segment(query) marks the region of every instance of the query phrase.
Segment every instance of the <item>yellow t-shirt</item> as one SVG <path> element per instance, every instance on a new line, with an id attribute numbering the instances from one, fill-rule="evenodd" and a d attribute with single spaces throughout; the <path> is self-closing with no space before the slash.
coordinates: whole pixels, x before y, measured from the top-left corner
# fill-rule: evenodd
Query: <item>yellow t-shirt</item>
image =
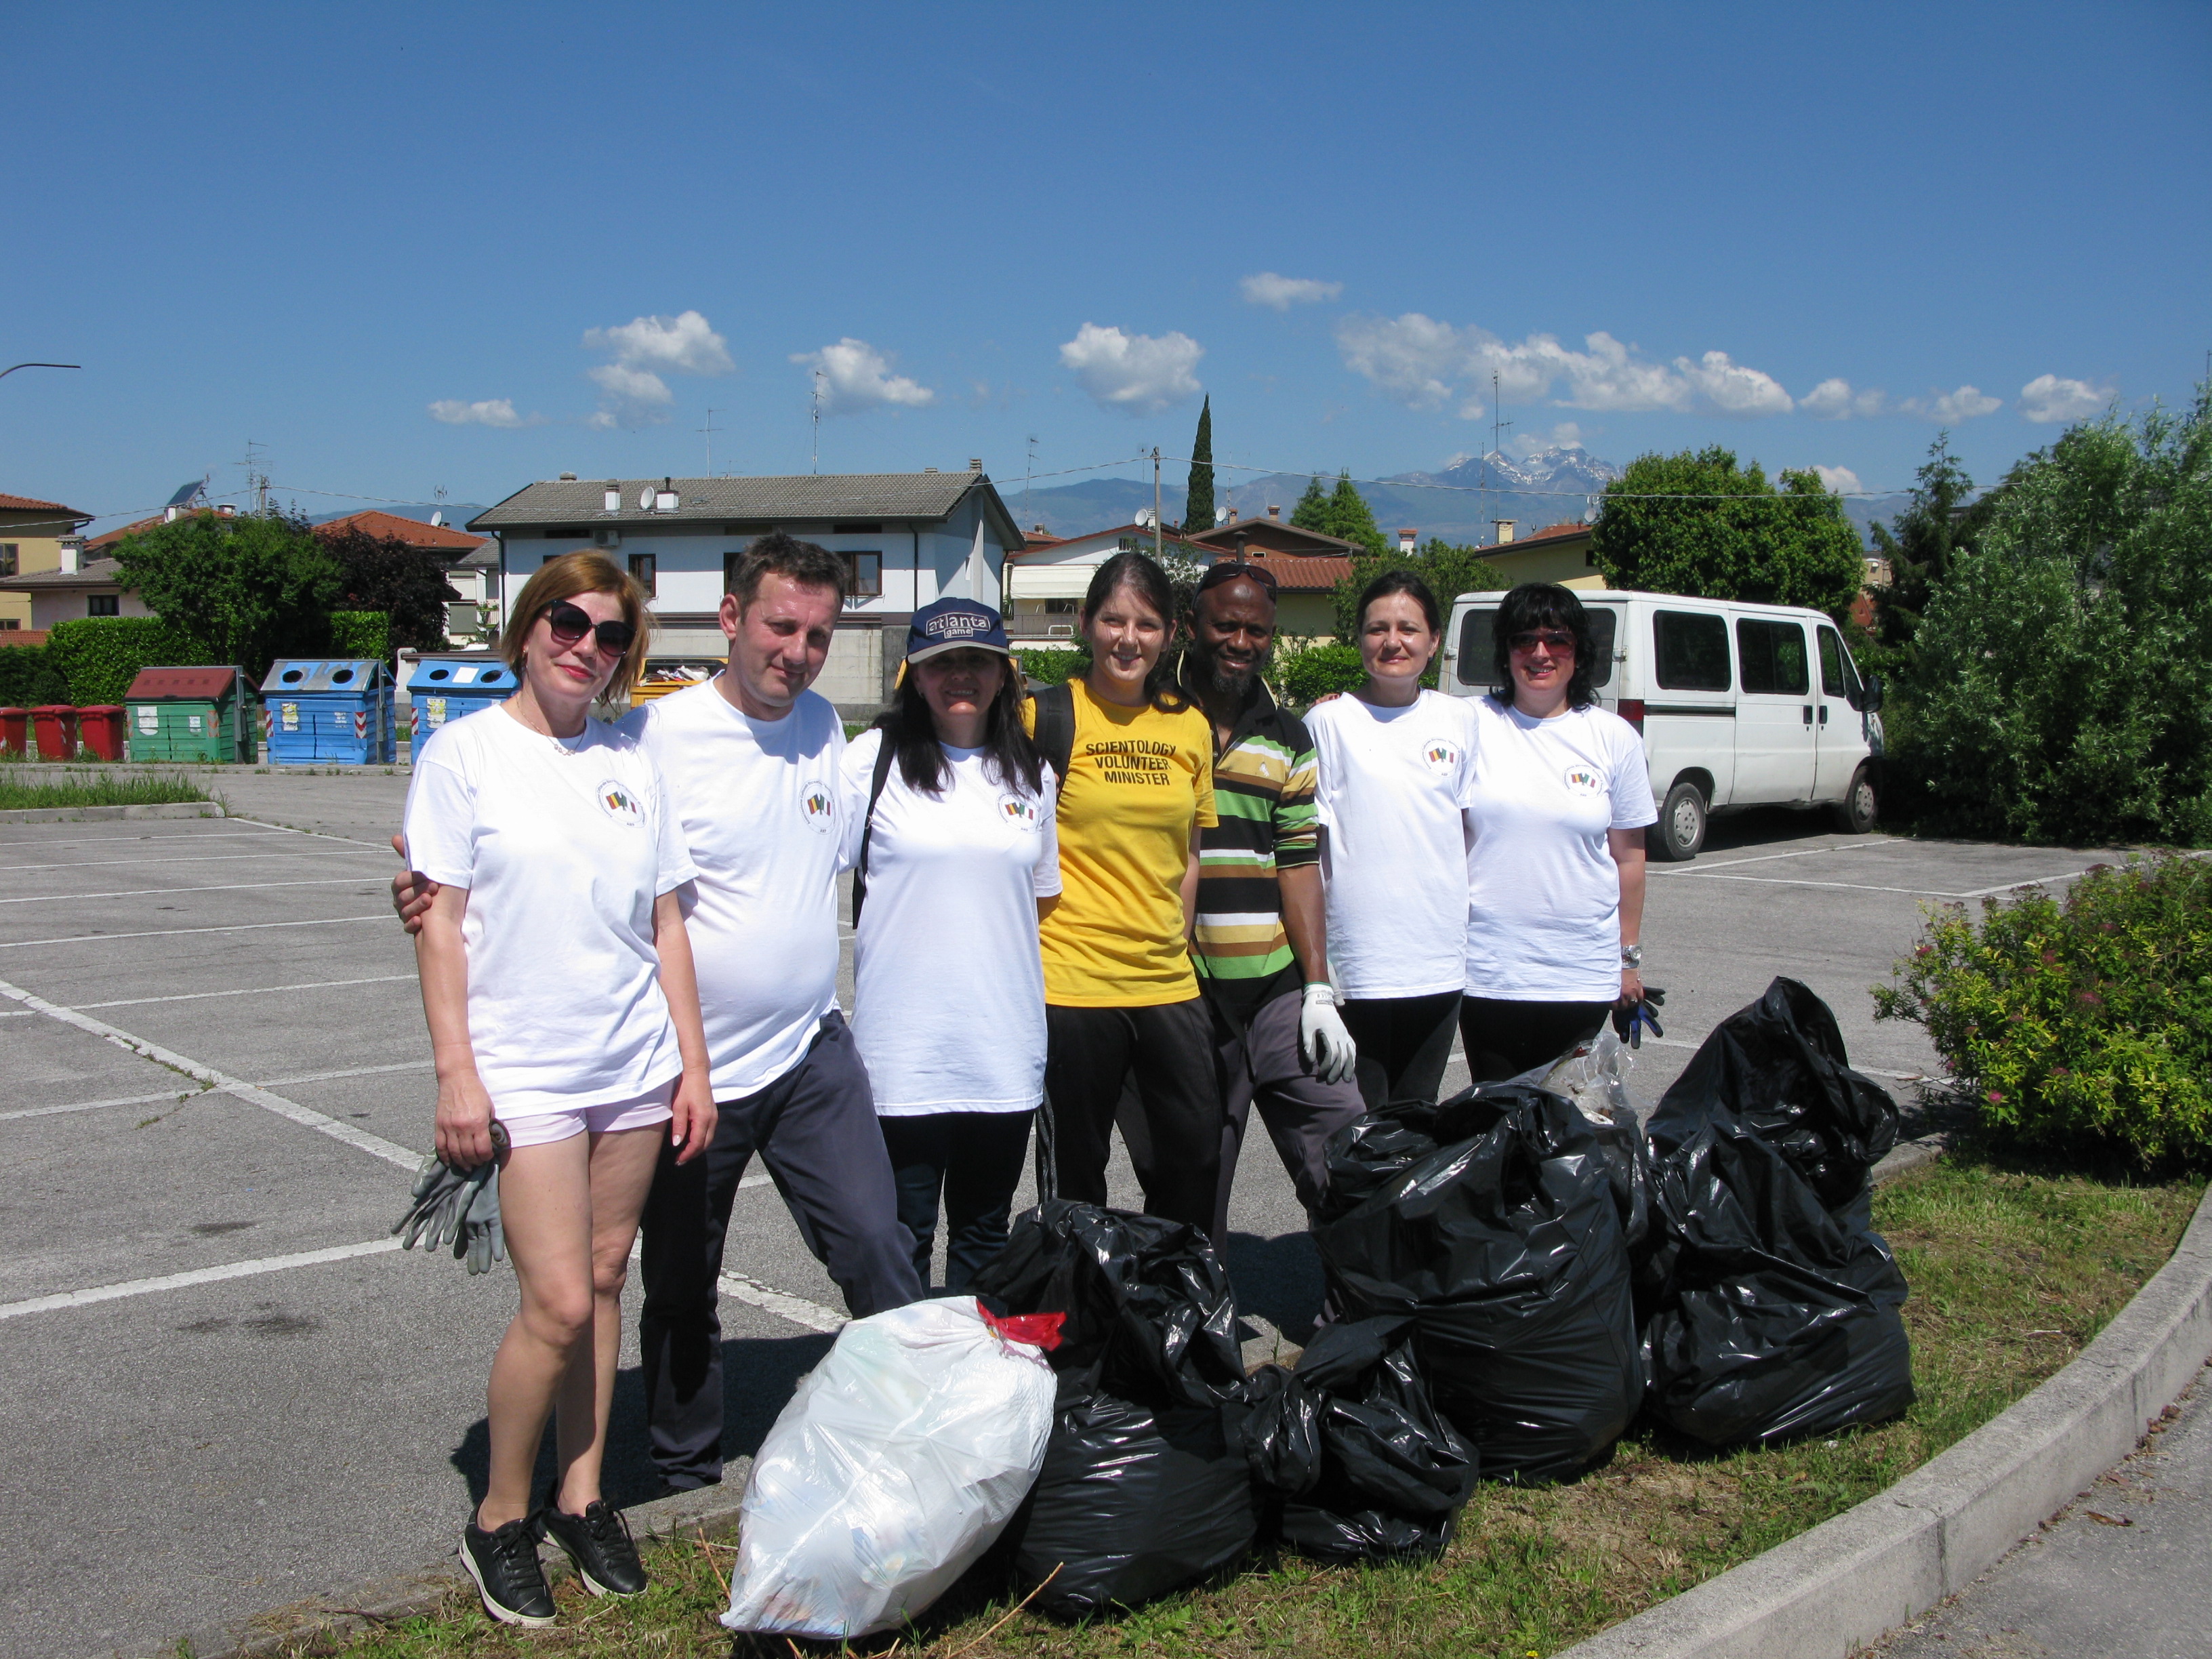
<path id="1" fill-rule="evenodd" d="M 1192 999 L 1199 991 L 1188 953 L 1180 888 L 1188 863 L 1192 826 L 1216 823 L 1212 775 L 1212 732 L 1195 708 L 1172 714 L 1099 702 L 1079 679 L 1071 683 L 1075 722 L 1069 774 L 1059 788 L 1055 823 L 1063 891 L 1040 929 L 1047 1002 L 1066 1006 L 1152 1006 Z M 1034 726 L 1034 706 L 1024 704 L 1025 723 Z"/>

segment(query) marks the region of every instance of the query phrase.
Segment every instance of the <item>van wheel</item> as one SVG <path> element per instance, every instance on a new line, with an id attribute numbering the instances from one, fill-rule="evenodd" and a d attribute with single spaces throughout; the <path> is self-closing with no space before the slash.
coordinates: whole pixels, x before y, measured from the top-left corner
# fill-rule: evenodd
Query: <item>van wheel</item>
<path id="1" fill-rule="evenodd" d="M 1838 831 L 1856 836 L 1873 831 L 1878 821 L 1879 802 L 1872 775 L 1863 763 L 1855 772 L 1843 799 L 1832 810 Z"/>
<path id="2" fill-rule="evenodd" d="M 1686 861 L 1697 856 L 1705 837 L 1708 813 L 1706 799 L 1697 784 L 1686 781 L 1676 783 L 1667 794 L 1657 821 L 1646 836 L 1650 852 L 1663 861 Z"/>

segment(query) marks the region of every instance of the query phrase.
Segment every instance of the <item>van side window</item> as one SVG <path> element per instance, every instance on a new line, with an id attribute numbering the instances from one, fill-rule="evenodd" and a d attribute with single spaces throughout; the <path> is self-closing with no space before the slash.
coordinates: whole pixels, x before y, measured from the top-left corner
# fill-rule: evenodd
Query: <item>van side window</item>
<path id="1" fill-rule="evenodd" d="M 1471 687 L 1488 687 L 1493 679 L 1494 624 L 1497 613 L 1495 609 L 1473 609 L 1463 618 L 1457 656 L 1457 674 L 1462 684 Z"/>
<path id="2" fill-rule="evenodd" d="M 1592 641 L 1594 662 L 1592 667 L 1591 685 L 1601 690 L 1609 684 L 1613 672 L 1618 617 L 1613 610 L 1593 606 L 1585 611 Z"/>
<path id="3" fill-rule="evenodd" d="M 1731 678 L 1726 624 L 1721 616 L 1662 611 L 1654 612 L 1655 679 L 1660 689 L 1724 691 L 1731 688 Z"/>
<path id="4" fill-rule="evenodd" d="M 1847 695 L 1840 639 L 1833 630 L 1823 627 L 1818 633 L 1822 690 L 1826 696 L 1841 698 Z"/>
<path id="5" fill-rule="evenodd" d="M 1742 666 L 1742 689 L 1745 692 L 1803 696 L 1809 691 L 1810 678 L 1803 629 L 1798 623 L 1741 617 L 1736 624 L 1739 654 Z"/>

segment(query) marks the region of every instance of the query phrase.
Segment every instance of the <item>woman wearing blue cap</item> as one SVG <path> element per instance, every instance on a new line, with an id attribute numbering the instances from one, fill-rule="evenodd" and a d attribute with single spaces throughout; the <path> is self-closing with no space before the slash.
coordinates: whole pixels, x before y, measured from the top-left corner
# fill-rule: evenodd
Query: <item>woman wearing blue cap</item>
<path id="1" fill-rule="evenodd" d="M 916 1273 L 927 1286 L 941 1197 L 947 1229 L 946 1289 L 959 1293 L 1004 1243 L 1035 1110 L 1042 1096 L 1047 1034 L 1037 921 L 1060 892 L 1054 822 L 1054 781 L 1023 729 L 1021 684 L 997 611 L 956 598 L 926 606 L 910 619 L 904 672 L 892 709 L 846 750 L 842 774 L 855 878 L 854 1036 L 867 1068 L 896 1179 L 899 1218 L 915 1236 Z"/>

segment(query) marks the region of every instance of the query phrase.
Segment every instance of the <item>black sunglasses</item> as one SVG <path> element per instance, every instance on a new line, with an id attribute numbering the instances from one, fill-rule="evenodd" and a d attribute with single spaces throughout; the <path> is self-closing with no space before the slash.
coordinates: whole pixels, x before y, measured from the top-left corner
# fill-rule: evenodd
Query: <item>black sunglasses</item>
<path id="1" fill-rule="evenodd" d="M 1261 586 L 1272 595 L 1278 593 L 1279 583 L 1275 575 L 1262 566 L 1239 561 L 1213 562 L 1200 580 L 1197 591 L 1202 592 L 1237 580 L 1248 580 Z"/>
<path id="2" fill-rule="evenodd" d="M 564 649 L 573 647 L 586 635 L 592 635 L 599 649 L 617 657 L 628 650 L 635 637 L 635 629 L 629 622 L 614 620 L 593 623 L 587 612 L 567 600 L 558 600 L 547 606 L 543 613 L 554 642 Z"/>

